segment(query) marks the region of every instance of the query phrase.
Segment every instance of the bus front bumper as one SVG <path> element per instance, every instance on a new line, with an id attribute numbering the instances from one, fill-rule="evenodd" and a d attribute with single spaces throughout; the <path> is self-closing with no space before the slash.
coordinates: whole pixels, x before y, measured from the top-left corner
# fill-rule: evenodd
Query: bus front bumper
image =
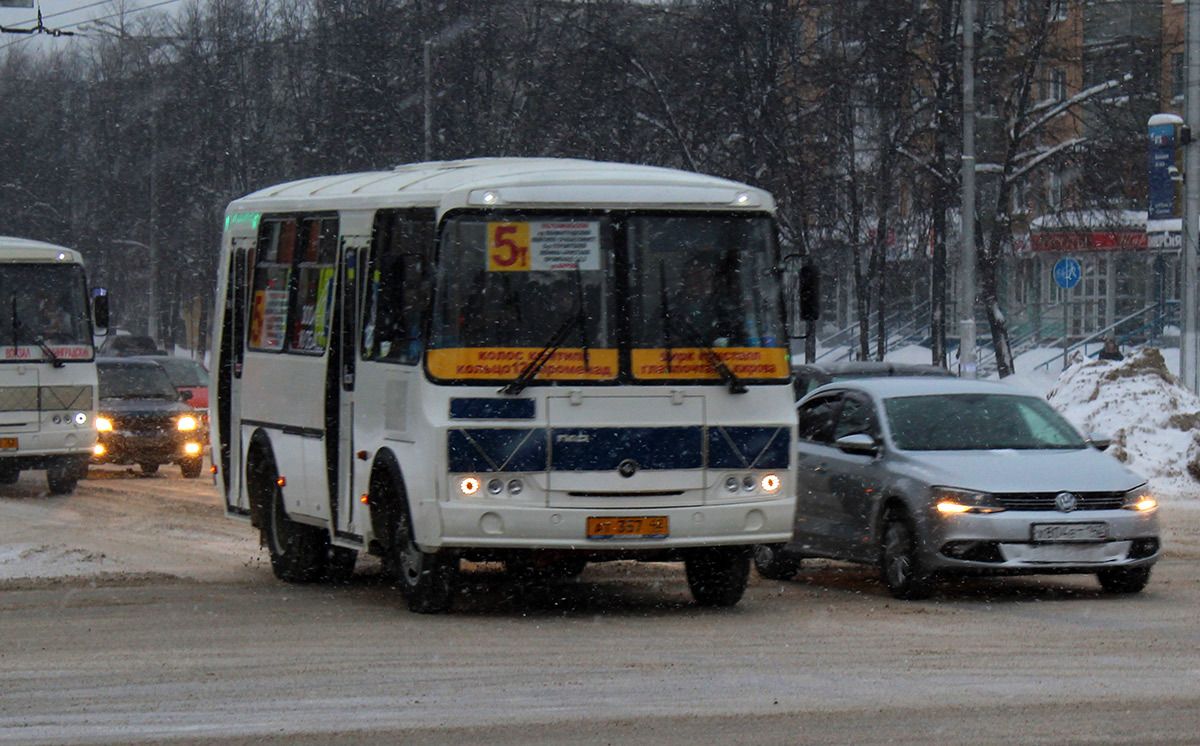
<path id="1" fill-rule="evenodd" d="M 791 541 L 795 504 L 794 497 L 749 502 L 676 507 L 608 508 L 551 508 L 542 506 L 484 503 L 451 502 L 439 504 L 442 530 L 439 544 L 440 548 L 548 548 L 578 550 L 652 550 L 714 545 L 748 545 Z M 611 526 L 612 518 L 666 518 L 666 534 L 589 536 L 589 525 L 595 532 L 599 524 L 588 519 L 601 519 Z"/>

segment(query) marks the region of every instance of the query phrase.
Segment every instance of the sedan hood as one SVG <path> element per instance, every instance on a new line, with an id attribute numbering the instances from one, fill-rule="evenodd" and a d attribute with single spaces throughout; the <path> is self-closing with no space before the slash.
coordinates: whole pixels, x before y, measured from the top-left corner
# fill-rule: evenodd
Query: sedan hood
<path id="1" fill-rule="evenodd" d="M 129 416 L 162 415 L 192 413 L 192 407 L 180 401 L 162 398 L 130 399 L 106 398 L 100 400 L 97 409 L 99 413 L 117 416 Z"/>
<path id="2" fill-rule="evenodd" d="M 892 467 L 930 485 L 941 485 L 996 493 L 1051 492 L 1067 490 L 1077 492 L 1112 492 L 1132 489 L 1147 481 L 1126 468 L 1112 457 L 1092 448 L 1075 450 L 1021 450 L 893 452 L 890 457 L 896 459 Z"/>

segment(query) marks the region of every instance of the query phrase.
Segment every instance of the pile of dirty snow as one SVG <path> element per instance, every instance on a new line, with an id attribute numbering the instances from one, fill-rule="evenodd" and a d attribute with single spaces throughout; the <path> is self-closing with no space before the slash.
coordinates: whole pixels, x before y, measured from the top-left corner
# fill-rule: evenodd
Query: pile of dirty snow
<path id="1" fill-rule="evenodd" d="M 1075 362 L 1062 372 L 1056 387 L 1047 394 L 1048 402 L 1084 433 L 1100 433 L 1112 437 L 1113 443 L 1108 452 L 1148 479 L 1156 492 L 1173 497 L 1196 497 L 1200 480 L 1200 436 L 1196 426 L 1200 421 L 1200 397 L 1188 391 L 1170 371 L 1159 349 L 1146 347 L 1135 350 L 1121 361 L 1088 360 Z"/>

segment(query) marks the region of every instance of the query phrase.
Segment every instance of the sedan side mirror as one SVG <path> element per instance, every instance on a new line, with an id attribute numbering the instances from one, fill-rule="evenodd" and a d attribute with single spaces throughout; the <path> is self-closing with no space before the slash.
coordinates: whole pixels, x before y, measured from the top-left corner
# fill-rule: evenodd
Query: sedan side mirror
<path id="1" fill-rule="evenodd" d="M 837 439 L 834 445 L 844 452 L 852 454 L 873 456 L 879 454 L 880 446 L 876 440 L 866 433 L 854 433 Z"/>
<path id="2" fill-rule="evenodd" d="M 1087 442 L 1093 447 L 1100 451 L 1104 451 L 1108 449 L 1112 442 L 1112 438 L 1106 434 L 1098 433 L 1089 433 L 1087 437 Z"/>

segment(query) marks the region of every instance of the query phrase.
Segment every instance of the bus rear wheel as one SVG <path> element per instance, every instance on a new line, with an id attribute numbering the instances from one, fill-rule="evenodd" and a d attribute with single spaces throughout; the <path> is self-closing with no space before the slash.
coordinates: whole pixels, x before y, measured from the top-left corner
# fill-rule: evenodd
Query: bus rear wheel
<path id="1" fill-rule="evenodd" d="M 702 606 L 717 607 L 733 606 L 741 599 L 748 584 L 751 556 L 751 548 L 741 546 L 729 547 L 720 546 L 691 549 L 685 557 L 685 569 L 688 584 L 697 603 Z"/>
<path id="2" fill-rule="evenodd" d="M 447 553 L 425 552 L 415 542 L 410 517 L 405 506 L 401 505 L 396 511 L 389 557 L 401 593 L 411 611 L 425 614 L 442 613 L 450 608 L 453 598 L 458 558 Z"/>

